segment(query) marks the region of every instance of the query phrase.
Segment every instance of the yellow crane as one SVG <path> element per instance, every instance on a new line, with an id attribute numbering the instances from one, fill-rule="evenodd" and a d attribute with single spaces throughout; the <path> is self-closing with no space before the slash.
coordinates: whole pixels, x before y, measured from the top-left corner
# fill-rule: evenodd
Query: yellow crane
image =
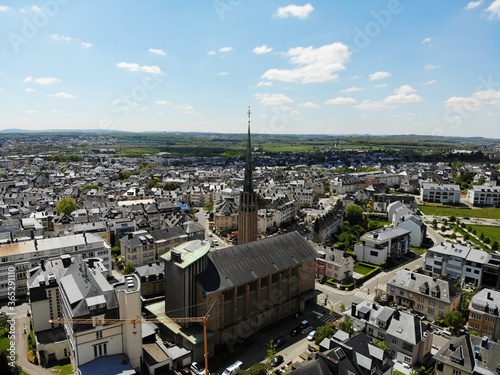
<path id="1" fill-rule="evenodd" d="M 215 304 L 217 302 L 214 302 L 203 317 L 185 317 L 171 318 L 166 315 L 155 318 L 143 318 L 139 317 L 131 319 L 101 319 L 97 320 L 90 318 L 58 318 L 49 320 L 50 323 L 61 324 L 71 323 L 72 324 L 86 324 L 95 325 L 97 321 L 100 324 L 134 324 L 134 326 L 143 322 L 149 322 L 153 323 L 164 324 L 166 319 L 167 322 L 184 323 L 203 323 L 204 347 L 205 375 L 209 375 L 208 366 L 208 351 L 207 328 L 207 324 L 210 312 Z"/>

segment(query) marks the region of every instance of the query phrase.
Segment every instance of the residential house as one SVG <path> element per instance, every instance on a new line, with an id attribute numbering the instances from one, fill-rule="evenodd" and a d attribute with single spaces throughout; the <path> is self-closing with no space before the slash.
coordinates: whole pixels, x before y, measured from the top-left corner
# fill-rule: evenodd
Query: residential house
<path id="1" fill-rule="evenodd" d="M 469 312 L 468 325 L 469 329 L 476 331 L 480 337 L 486 336 L 496 341 L 500 340 L 500 292 L 485 288 L 477 293 L 473 296 L 469 305 Z"/>
<path id="2" fill-rule="evenodd" d="M 458 289 L 449 281 L 435 278 L 406 270 L 399 270 L 387 283 L 386 287 L 387 299 L 398 305 L 409 308 L 416 313 L 424 315 L 430 320 L 438 318 L 443 318 L 447 312 L 457 310 L 460 306 L 462 292 Z"/>
<path id="3" fill-rule="evenodd" d="M 336 282 L 341 282 L 349 279 L 353 276 L 354 260 L 350 255 L 345 252 L 338 249 L 330 249 L 326 247 L 318 250 L 319 256 L 316 260 L 316 278 L 318 279 L 325 278 L 332 279 Z"/>
<path id="4" fill-rule="evenodd" d="M 436 375 L 465 375 L 486 374 L 491 375 L 500 373 L 500 344 L 495 343 L 487 337 L 483 337 L 467 334 L 459 337 L 454 337 L 443 345 L 434 356 L 435 360 L 435 371 Z"/>
<path id="5" fill-rule="evenodd" d="M 410 251 L 410 231 L 402 228 L 393 228 L 385 227 L 364 234 L 360 237 L 361 243 L 354 245 L 354 252 L 358 261 L 379 265 L 388 261 L 388 259 L 393 259 L 402 257 Z"/>
<path id="6" fill-rule="evenodd" d="M 407 364 L 411 366 L 420 365 L 424 365 L 431 358 L 432 336 L 432 328 L 415 315 L 398 309 L 380 305 L 374 302 L 368 301 L 364 301 L 359 303 L 353 302 L 351 308 L 350 314 L 355 320 L 353 327 L 357 330 L 361 330 L 365 331 L 367 335 L 378 340 L 387 342 L 390 350 L 391 357 L 399 362 Z"/>

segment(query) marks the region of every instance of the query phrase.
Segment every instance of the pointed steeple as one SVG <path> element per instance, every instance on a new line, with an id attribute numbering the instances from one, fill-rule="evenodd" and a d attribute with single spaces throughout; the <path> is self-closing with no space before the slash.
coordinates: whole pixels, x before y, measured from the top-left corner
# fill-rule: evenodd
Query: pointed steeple
<path id="1" fill-rule="evenodd" d="M 252 162 L 252 151 L 250 131 L 250 116 L 251 114 L 250 107 L 248 107 L 248 137 L 247 141 L 246 160 L 245 170 L 244 185 L 243 192 L 253 193 L 253 185 Z"/>

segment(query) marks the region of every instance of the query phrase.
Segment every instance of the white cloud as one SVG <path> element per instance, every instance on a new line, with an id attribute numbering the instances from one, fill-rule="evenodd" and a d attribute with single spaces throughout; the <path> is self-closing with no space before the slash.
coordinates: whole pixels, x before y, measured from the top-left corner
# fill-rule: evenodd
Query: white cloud
<path id="1" fill-rule="evenodd" d="M 270 87 L 274 86 L 272 82 L 266 81 L 262 81 L 258 83 L 257 86 L 260 87 L 264 86 L 265 87 Z"/>
<path id="2" fill-rule="evenodd" d="M 346 45 L 338 42 L 316 48 L 311 46 L 307 47 L 297 47 L 289 49 L 286 54 L 289 58 L 289 62 L 300 67 L 293 69 L 271 69 L 265 72 L 261 77 L 266 79 L 287 82 L 300 82 L 304 83 L 323 82 L 337 79 L 338 75 L 331 74 L 334 72 L 345 69 L 345 64 L 348 60 L 351 53 Z"/>
<path id="3" fill-rule="evenodd" d="M 386 103 L 402 103 L 421 102 L 422 98 L 418 94 L 414 94 L 415 89 L 409 85 L 403 85 L 393 91 L 395 95 L 391 95 L 385 98 L 384 101 Z"/>
<path id="4" fill-rule="evenodd" d="M 262 94 L 258 93 L 254 96 L 259 100 L 260 100 L 263 105 L 275 106 L 280 105 L 291 103 L 294 101 L 282 93 L 276 94 Z"/>
<path id="5" fill-rule="evenodd" d="M 85 48 L 90 48 L 94 45 L 92 43 L 86 42 L 82 42 L 81 45 L 82 46 Z"/>
<path id="6" fill-rule="evenodd" d="M 27 6 L 20 9 L 21 12 L 23 13 L 27 13 L 31 12 L 36 13 L 42 13 L 43 11 L 43 9 L 37 5 L 34 4 L 34 5 Z"/>
<path id="7" fill-rule="evenodd" d="M 354 87 L 356 86 L 345 89 L 341 90 L 340 93 L 347 93 L 363 91 L 365 89 L 358 87 Z"/>
<path id="8" fill-rule="evenodd" d="M 54 97 L 66 99 L 72 99 L 76 98 L 76 96 L 63 92 L 58 92 L 58 93 L 51 95 L 48 96 L 53 97 Z"/>
<path id="9" fill-rule="evenodd" d="M 272 47 L 268 47 L 268 46 L 264 44 L 264 45 L 256 47 L 252 50 L 253 53 L 258 54 L 266 54 L 272 52 Z"/>
<path id="10" fill-rule="evenodd" d="M 424 86 L 431 85 L 437 82 L 435 81 L 437 80 L 430 80 L 422 84 Z"/>
<path id="11" fill-rule="evenodd" d="M 156 105 L 161 106 L 166 106 L 174 104 L 165 100 L 157 100 L 155 103 Z"/>
<path id="12" fill-rule="evenodd" d="M 52 40 L 59 41 L 69 42 L 73 40 L 71 37 L 64 36 L 59 34 L 51 34 L 50 37 Z"/>
<path id="13" fill-rule="evenodd" d="M 425 37 L 422 41 L 422 45 L 423 44 L 431 43 L 432 39 L 433 38 L 428 37 L 426 39 Z"/>
<path id="14" fill-rule="evenodd" d="M 483 3 L 483 0 L 479 0 L 477 1 L 472 1 L 468 3 L 465 7 L 467 10 L 475 8 L 479 6 Z"/>
<path id="15" fill-rule="evenodd" d="M 325 101 L 325 104 L 334 105 L 341 105 L 352 104 L 356 104 L 357 102 L 354 98 L 346 97 L 338 97 L 336 98 L 330 99 Z"/>
<path id="16" fill-rule="evenodd" d="M 299 107 L 311 109 L 318 109 L 322 107 L 312 102 L 304 102 L 306 103 L 301 103 L 300 102 Z"/>
<path id="17" fill-rule="evenodd" d="M 490 12 L 490 18 L 495 18 L 500 19 L 500 0 L 494 0 L 486 10 L 486 12 Z"/>
<path id="18" fill-rule="evenodd" d="M 425 67 L 426 70 L 430 70 L 437 69 L 442 67 L 441 65 L 429 64 L 428 63 Z"/>
<path id="19" fill-rule="evenodd" d="M 410 103 L 421 102 L 422 98 L 417 94 L 415 94 L 416 90 L 409 85 L 403 85 L 393 91 L 394 95 L 389 95 L 384 99 L 380 101 L 375 101 L 365 100 L 360 104 L 356 106 L 357 109 L 364 110 L 379 109 L 398 108 L 392 104 L 403 103 Z"/>
<path id="20" fill-rule="evenodd" d="M 31 88 L 27 88 L 26 87 L 25 92 L 35 92 L 37 91 Z"/>
<path id="21" fill-rule="evenodd" d="M 369 79 L 370 81 L 383 79 L 388 77 L 392 76 L 392 74 L 388 72 L 384 71 L 379 71 L 369 75 Z"/>
<path id="22" fill-rule="evenodd" d="M 496 107 L 500 108 L 500 90 L 486 89 L 488 90 L 484 90 L 478 91 L 467 97 L 452 97 L 445 101 L 445 107 L 450 110 L 456 112 L 462 113 L 467 112 L 474 112 L 482 110 L 487 105 Z"/>
<path id="23" fill-rule="evenodd" d="M 221 76 L 227 76 L 231 74 L 228 72 L 220 72 L 216 75 Z"/>
<path id="24" fill-rule="evenodd" d="M 198 116 L 199 114 L 195 111 L 194 107 L 190 105 L 184 104 L 185 105 L 180 105 L 176 107 L 184 113 L 189 115 Z"/>
<path id="25" fill-rule="evenodd" d="M 293 4 L 283 7 L 279 7 L 274 15 L 275 17 L 282 18 L 288 18 L 289 16 L 304 19 L 308 17 L 310 13 L 315 9 L 310 3 L 301 6 Z"/>
<path id="26" fill-rule="evenodd" d="M 216 51 L 214 50 L 212 50 L 208 52 L 208 55 L 215 55 L 216 53 Z"/>
<path id="27" fill-rule="evenodd" d="M 166 55 L 166 52 L 160 49 L 156 49 L 151 48 L 147 51 L 149 52 L 157 55 L 163 56 Z"/>
<path id="28" fill-rule="evenodd" d="M 389 84 L 387 83 L 380 83 L 382 84 L 378 84 L 373 87 L 377 88 L 383 88 L 389 86 Z"/>
<path id="29" fill-rule="evenodd" d="M 360 110 L 370 110 L 374 109 L 374 110 L 391 108 L 388 104 L 383 101 L 375 101 L 365 100 L 360 104 L 355 107 Z"/>
<path id="30" fill-rule="evenodd" d="M 38 110 L 27 110 L 26 113 L 31 114 L 35 114 L 39 112 Z"/>
<path id="31" fill-rule="evenodd" d="M 118 69 L 119 68 L 128 70 L 132 72 L 141 72 L 153 74 L 159 74 L 161 73 L 161 69 L 157 66 L 145 66 L 147 65 L 140 66 L 139 64 L 135 63 L 134 63 L 121 62 L 117 64 Z"/>
<path id="32" fill-rule="evenodd" d="M 233 47 L 223 47 L 219 49 L 219 52 L 224 53 L 232 52 L 233 51 Z"/>
<path id="33" fill-rule="evenodd" d="M 42 78 L 33 79 L 33 77 L 29 76 L 24 79 L 24 82 L 32 82 L 36 83 L 40 85 L 50 85 L 61 82 L 61 80 L 57 78 L 51 77 L 40 77 Z"/>
<path id="34" fill-rule="evenodd" d="M 4 5 L 0 5 L 0 12 L 7 12 L 7 11 L 11 9 L 9 7 Z"/>

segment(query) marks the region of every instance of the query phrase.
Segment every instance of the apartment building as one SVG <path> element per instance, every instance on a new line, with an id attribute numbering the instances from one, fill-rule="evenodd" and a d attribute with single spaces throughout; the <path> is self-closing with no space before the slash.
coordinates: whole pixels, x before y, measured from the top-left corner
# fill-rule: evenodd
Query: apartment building
<path id="1" fill-rule="evenodd" d="M 499 310 L 500 306 L 500 292 L 489 289 L 483 289 L 473 296 L 469 305 L 469 314 L 468 323 L 469 329 L 476 331 L 480 337 L 486 336 L 497 341 L 500 339 L 500 314 Z"/>
<path id="2" fill-rule="evenodd" d="M 500 186 L 480 185 L 474 185 L 468 190 L 467 197 L 467 201 L 473 205 L 481 207 L 484 206 L 496 206 L 500 204 Z"/>
<path id="3" fill-rule="evenodd" d="M 371 264 L 380 265 L 385 262 L 390 258 L 399 258 L 410 252 L 410 231 L 402 228 L 395 228 L 386 227 L 363 234 L 360 238 L 361 242 L 362 243 L 354 245 L 354 252 L 358 261 L 366 262 Z"/>
<path id="4" fill-rule="evenodd" d="M 425 274 L 436 277 L 447 275 L 451 278 L 476 287 L 482 285 L 483 276 L 485 275 L 484 268 L 490 261 L 492 255 L 482 250 L 472 248 L 470 245 L 463 245 L 443 242 L 434 246 L 427 251 L 424 260 L 423 269 Z"/>
<path id="5" fill-rule="evenodd" d="M 174 247 L 182 243 L 196 239 L 204 239 L 205 235 L 205 229 L 199 224 L 195 222 L 186 222 L 182 225 L 176 226 L 168 228 L 151 231 L 141 230 L 130 233 L 120 239 L 120 250 L 125 263 L 130 263 L 137 267 L 157 262 L 163 254 Z"/>
<path id="6" fill-rule="evenodd" d="M 80 256 L 72 257 L 68 253 L 59 257 L 42 261 L 39 266 L 30 270 L 29 283 L 30 307 L 37 344 L 36 354 L 41 364 L 46 364 L 54 360 L 70 359 L 76 374 L 97 373 L 101 374 L 120 373 L 131 373 L 140 369 L 142 353 L 142 324 L 123 323 L 115 320 L 134 319 L 141 316 L 140 287 L 139 277 L 129 274 L 123 282 L 112 285 L 108 283 L 105 276 L 106 270 L 101 260 L 97 258 L 84 259 Z"/>
<path id="7" fill-rule="evenodd" d="M 358 331 L 364 330 L 368 336 L 380 340 L 387 342 L 390 349 L 390 354 L 393 359 L 411 366 L 425 364 L 431 355 L 432 341 L 433 336 L 431 327 L 413 314 L 386 306 L 381 306 L 376 303 L 369 301 L 364 301 L 360 303 L 353 302 L 351 308 L 350 315 L 355 319 L 353 327 Z"/>
<path id="8" fill-rule="evenodd" d="M 447 312 L 455 310 L 459 308 L 461 300 L 462 292 L 458 289 L 449 281 L 435 278 L 406 270 L 400 270 L 387 282 L 386 289 L 387 299 L 396 304 L 410 309 L 416 313 L 424 315 L 431 321 L 437 318 L 442 318 Z"/>
<path id="9" fill-rule="evenodd" d="M 32 268 L 38 266 L 43 259 L 51 258 L 59 256 L 63 254 L 69 254 L 73 256 L 80 255 L 84 258 L 97 257 L 101 258 L 107 270 L 111 270 L 111 250 L 109 244 L 104 241 L 100 236 L 90 233 L 82 234 L 26 241 L 0 245 L 0 300 L 7 299 L 9 281 L 15 281 L 16 291 L 16 297 L 21 299 L 27 296 L 27 271 Z M 110 272 L 106 271 L 106 276 Z"/>
<path id="10" fill-rule="evenodd" d="M 427 202 L 447 204 L 451 204 L 455 205 L 460 203 L 460 186 L 456 184 L 448 184 L 426 183 L 421 183 L 420 197 L 423 202 Z"/>

